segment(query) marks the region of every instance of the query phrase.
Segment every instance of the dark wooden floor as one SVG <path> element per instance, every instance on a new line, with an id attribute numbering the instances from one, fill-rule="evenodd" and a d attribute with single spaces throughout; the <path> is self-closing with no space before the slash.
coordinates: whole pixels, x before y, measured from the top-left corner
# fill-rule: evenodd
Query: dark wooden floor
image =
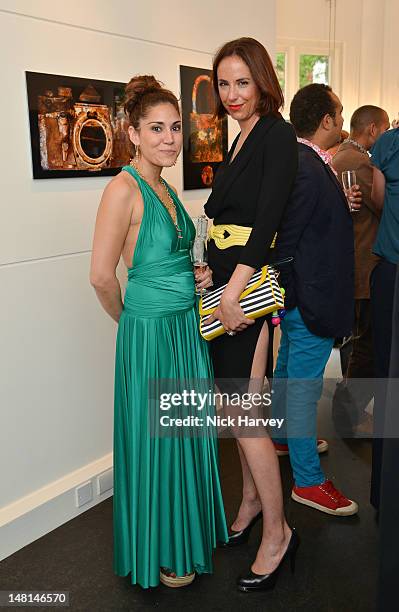
<path id="1" fill-rule="evenodd" d="M 215 554 L 214 575 L 198 577 L 191 586 L 184 589 L 169 589 L 163 586 L 146 591 L 130 585 L 128 578 L 118 578 L 112 574 L 112 498 L 106 501 L 9 557 L 0 564 L 0 590 L 69 590 L 71 599 L 70 610 L 100 611 L 183 610 L 197 610 L 228 611 L 248 608 L 255 611 L 367 612 L 375 609 L 377 558 L 377 528 L 373 510 L 369 503 L 370 459 L 371 451 L 370 442 L 362 440 L 343 441 L 333 437 L 329 419 L 329 400 L 328 395 L 322 400 L 320 408 L 320 429 L 329 435 L 330 451 L 322 457 L 322 466 L 344 493 L 358 502 L 360 509 L 358 517 L 336 518 L 298 504 L 289 498 L 292 482 L 288 457 L 281 458 L 286 512 L 289 523 L 297 528 L 302 541 L 298 556 L 295 576 L 284 570 L 274 591 L 257 594 L 244 594 L 235 590 L 236 575 L 248 569 L 254 557 L 260 537 L 260 525 L 255 526 L 248 544 L 233 550 L 218 549 Z M 233 519 L 240 500 L 240 470 L 234 440 L 220 440 L 222 476 L 226 510 L 229 521 Z"/>

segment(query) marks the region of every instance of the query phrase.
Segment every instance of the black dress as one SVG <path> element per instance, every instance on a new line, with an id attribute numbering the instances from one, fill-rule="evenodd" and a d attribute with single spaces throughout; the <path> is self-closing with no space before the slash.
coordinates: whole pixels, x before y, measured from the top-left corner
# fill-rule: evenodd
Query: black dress
<path id="1" fill-rule="evenodd" d="M 215 288 L 228 282 L 237 264 L 241 263 L 257 269 L 271 261 L 270 246 L 277 231 L 296 176 L 297 164 L 297 143 L 294 129 L 280 116 L 267 115 L 260 118 L 247 137 L 234 160 L 230 163 L 239 135 L 233 143 L 226 160 L 218 169 L 212 192 L 205 206 L 205 211 L 208 217 L 214 220 L 214 225 L 227 224 L 234 224 L 253 228 L 246 246 L 234 246 L 222 250 L 217 248 L 213 240 L 208 243 L 208 260 L 213 273 Z M 225 334 L 211 341 L 211 349 L 215 378 L 234 379 L 249 379 L 255 350 L 259 335 L 266 317 L 261 317 L 244 331 L 232 336 Z M 269 367 L 273 364 L 269 358 Z"/>

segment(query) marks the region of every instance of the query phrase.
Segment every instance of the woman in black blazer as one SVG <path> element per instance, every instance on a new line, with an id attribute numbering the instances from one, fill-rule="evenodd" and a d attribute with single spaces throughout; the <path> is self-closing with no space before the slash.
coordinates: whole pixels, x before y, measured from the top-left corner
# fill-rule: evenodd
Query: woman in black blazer
<path id="1" fill-rule="evenodd" d="M 294 131 L 277 110 L 283 105 L 283 96 L 267 50 L 257 41 L 250 38 L 242 38 L 225 44 L 216 55 L 213 66 L 213 81 L 217 102 L 216 115 L 221 118 L 227 113 L 240 124 L 241 131 L 233 143 L 226 160 L 218 169 L 212 193 L 205 207 L 206 215 L 212 219 L 220 238 L 209 242 L 208 258 L 216 288 L 228 282 L 214 316 L 221 321 L 227 332 L 210 343 L 216 379 L 230 379 L 219 384 L 224 392 L 234 388 L 239 379 L 245 379 L 252 393 L 261 391 L 266 371 L 269 340 L 269 316 L 254 321 L 246 318 L 239 304 L 239 297 L 255 270 L 271 260 L 270 250 L 295 178 L 297 166 L 297 145 Z M 229 545 L 234 545 L 246 540 L 254 523 L 263 516 L 263 538 L 249 576 L 239 579 L 239 588 L 244 591 L 272 588 L 277 575 L 274 571 L 283 559 L 295 554 L 298 543 L 297 536 L 288 526 L 284 518 L 281 485 L 278 462 L 272 442 L 266 433 L 260 437 L 240 437 L 240 432 L 235 430 L 243 475 L 243 498 L 237 517 L 231 527 Z M 234 226 L 229 231 L 224 225 Z"/>

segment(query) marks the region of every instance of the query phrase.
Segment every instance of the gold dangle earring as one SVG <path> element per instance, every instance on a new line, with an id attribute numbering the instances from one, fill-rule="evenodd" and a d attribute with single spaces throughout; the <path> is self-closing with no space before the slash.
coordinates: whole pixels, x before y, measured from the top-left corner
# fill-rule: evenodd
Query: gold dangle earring
<path id="1" fill-rule="evenodd" d="M 140 159 L 141 155 L 140 150 L 140 146 L 138 145 L 134 145 L 135 149 L 134 156 L 131 160 L 130 163 L 131 166 L 137 169 L 138 163 Z"/>

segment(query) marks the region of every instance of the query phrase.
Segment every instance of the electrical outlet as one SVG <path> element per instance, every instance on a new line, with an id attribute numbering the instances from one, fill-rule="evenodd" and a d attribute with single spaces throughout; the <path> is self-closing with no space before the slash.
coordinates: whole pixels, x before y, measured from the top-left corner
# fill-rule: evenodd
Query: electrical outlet
<path id="1" fill-rule="evenodd" d="M 92 482 L 88 480 L 88 482 L 81 485 L 75 489 L 76 507 L 80 507 L 88 503 L 93 500 L 93 495 Z"/>
<path id="2" fill-rule="evenodd" d="M 97 494 L 100 495 L 113 488 L 113 468 L 110 468 L 97 476 Z"/>

